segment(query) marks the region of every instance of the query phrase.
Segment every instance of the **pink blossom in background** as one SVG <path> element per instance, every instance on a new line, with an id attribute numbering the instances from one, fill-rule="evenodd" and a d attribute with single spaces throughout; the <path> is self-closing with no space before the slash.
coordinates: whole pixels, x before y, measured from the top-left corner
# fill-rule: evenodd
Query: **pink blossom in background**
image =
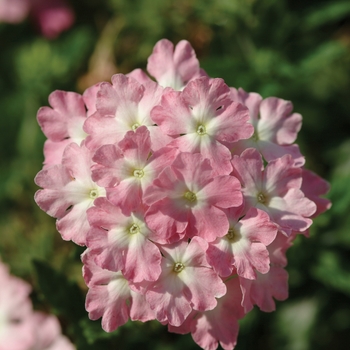
<path id="1" fill-rule="evenodd" d="M 39 312 L 34 312 L 31 317 L 31 321 L 33 325 L 33 332 L 35 335 L 35 341 L 30 350 L 74 350 L 75 346 L 70 342 L 68 338 L 62 335 L 61 331 L 61 327 L 58 320 L 54 315 L 50 315 Z"/>
<path id="2" fill-rule="evenodd" d="M 14 24 L 22 22 L 27 16 L 29 12 L 30 6 L 30 1 L 32 0 L 0 0 L 0 23 L 3 22 L 10 23 Z"/>
<path id="3" fill-rule="evenodd" d="M 65 0 L 0 0 L 0 22 L 3 22 L 15 24 L 24 21 L 29 16 L 34 25 L 42 35 L 49 39 L 54 39 L 64 31 L 70 28 L 73 24 L 75 20 L 75 15 L 72 9 Z"/>
<path id="4" fill-rule="evenodd" d="M 112 76 L 111 83 L 101 82 L 89 88 L 81 95 L 71 92 L 55 91 L 49 96 L 50 107 L 42 107 L 38 113 L 38 121 L 47 139 L 44 149 L 46 163 L 34 180 L 41 188 L 35 195 L 36 202 L 46 212 L 57 219 L 57 228 L 63 238 L 87 247 L 82 256 L 84 278 L 88 289 L 85 306 L 91 320 L 102 318 L 102 328 L 109 333 L 130 320 L 142 321 L 157 320 L 171 331 L 180 334 L 191 333 L 193 339 L 202 349 L 215 350 L 219 345 L 226 350 L 234 349 L 239 329 L 238 321 L 256 305 L 266 313 L 276 309 L 276 300 L 285 300 L 288 296 L 287 252 L 298 234 L 307 235 L 313 219 L 332 205 L 324 196 L 330 187 L 326 181 L 304 167 L 305 161 L 295 141 L 301 126 L 301 115 L 292 111 L 292 102 L 273 97 L 263 98 L 258 94 L 228 87 L 221 78 L 209 78 L 201 68 L 189 41 L 181 41 L 175 46 L 165 38 L 156 43 L 146 68 L 155 81 L 140 69 Z"/>
<path id="5" fill-rule="evenodd" d="M 74 13 L 72 9 L 65 0 L 31 0 L 31 10 L 30 15 L 32 20 L 42 34 L 46 37 L 50 39 L 54 39 L 62 32 L 66 30 L 72 26 L 74 22 L 75 18 Z"/>
<path id="6" fill-rule="evenodd" d="M 29 284 L 22 280 L 14 276 L 10 275 L 7 266 L 0 261 L 0 350 L 23 350 L 28 349 L 34 341 L 32 325 L 30 318 L 32 311 L 32 307 L 29 295 L 31 292 L 31 288 Z"/>
<path id="7" fill-rule="evenodd" d="M 33 310 L 31 301 L 29 295 L 32 289 L 28 283 L 14 276 L 10 275 L 7 266 L 0 261 L 0 350 L 74 350 L 75 348 L 68 338 L 62 335 L 61 328 L 58 319 L 54 316 Z"/>

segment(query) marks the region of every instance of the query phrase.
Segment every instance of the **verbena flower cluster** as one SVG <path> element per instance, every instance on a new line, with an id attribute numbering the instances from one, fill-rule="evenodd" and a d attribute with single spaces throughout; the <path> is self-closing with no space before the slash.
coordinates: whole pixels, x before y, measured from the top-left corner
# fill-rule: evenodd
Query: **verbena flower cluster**
<path id="1" fill-rule="evenodd" d="M 74 350 L 75 348 L 71 342 L 66 337 L 61 334 L 61 330 L 59 322 L 55 316 L 47 314 L 37 311 L 33 311 L 32 304 L 29 295 L 31 291 L 30 285 L 26 282 L 10 274 L 6 265 L 0 261 L 0 350 Z"/>
<path id="2" fill-rule="evenodd" d="M 35 199 L 40 208 L 57 219 L 57 229 L 65 240 L 88 247 L 82 257 L 84 278 L 89 289 L 86 299 L 86 309 L 93 320 L 102 318 L 102 328 L 109 333 L 130 320 L 146 321 L 155 319 L 168 327 L 169 331 L 182 334 L 190 332 L 195 342 L 204 349 L 216 349 L 219 342 L 224 349 L 233 349 L 238 335 L 238 321 L 256 305 L 264 312 L 274 311 L 275 300 L 285 300 L 288 296 L 286 252 L 297 234 L 307 235 L 313 218 L 330 207 L 330 202 L 322 197 L 328 190 L 328 183 L 304 167 L 305 160 L 295 141 L 302 122 L 301 114 L 293 113 L 291 102 L 274 97 L 264 99 L 258 94 L 230 87 L 220 78 L 210 78 L 200 67 L 193 48 L 187 41 L 181 41 L 175 46 L 165 38 L 156 44 L 147 64 L 147 70 L 152 79 L 143 70 L 137 69 L 126 75 L 116 74 L 107 82 L 103 82 L 89 88 L 81 95 L 74 92 L 56 91 L 49 96 L 50 107 L 42 107 L 38 113 L 38 121 L 47 139 L 44 147 L 45 163 L 34 182 L 43 189 L 36 192 Z"/>

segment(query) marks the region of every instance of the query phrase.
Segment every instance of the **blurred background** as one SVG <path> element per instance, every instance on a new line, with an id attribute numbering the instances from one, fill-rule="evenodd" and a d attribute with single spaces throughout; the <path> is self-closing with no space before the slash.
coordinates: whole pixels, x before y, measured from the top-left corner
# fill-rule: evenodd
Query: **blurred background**
<path id="1" fill-rule="evenodd" d="M 129 323 L 109 335 L 101 330 L 100 321 L 89 321 L 84 306 L 86 288 L 81 275 L 80 253 L 84 250 L 71 242 L 64 242 L 55 228 L 55 221 L 38 208 L 32 198 L 37 188 L 33 179 L 42 166 L 44 137 L 36 121 L 36 113 L 40 106 L 48 105 L 48 95 L 55 89 L 81 92 L 98 81 L 108 81 L 114 73 L 127 73 L 136 67 L 145 68 L 154 44 L 163 37 L 175 43 L 183 39 L 189 40 L 196 51 L 201 65 L 211 77 L 223 77 L 228 85 L 260 93 L 263 97 L 276 96 L 294 102 L 294 111 L 303 114 L 303 126 L 297 141 L 306 159 L 306 166 L 330 182 L 331 190 L 328 196 L 333 203 L 332 208 L 314 221 L 309 238 L 299 237 L 288 252 L 290 296 L 285 302 L 277 302 L 277 311 L 269 314 L 255 309 L 243 319 L 236 349 L 279 350 L 349 350 L 350 318 L 350 37 L 350 1 L 290 0 L 75 0 L 0 0 L 0 166 L 0 253 L 2 260 L 10 266 L 11 272 L 30 282 L 33 287 L 32 299 L 37 309 L 55 313 L 61 321 L 64 333 L 81 349 L 124 349 L 181 350 L 199 349 L 189 335 L 182 336 L 170 333 L 157 322 Z"/>

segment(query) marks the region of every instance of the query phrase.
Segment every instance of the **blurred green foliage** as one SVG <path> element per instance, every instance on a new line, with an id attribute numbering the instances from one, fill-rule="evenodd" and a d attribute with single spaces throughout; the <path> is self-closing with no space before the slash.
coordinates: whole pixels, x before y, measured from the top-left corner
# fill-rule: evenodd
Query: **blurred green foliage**
<path id="1" fill-rule="evenodd" d="M 69 242 L 64 242 L 55 229 L 55 220 L 49 217 L 34 204 L 33 195 L 37 189 L 32 180 L 41 167 L 44 138 L 36 121 L 36 113 L 39 107 L 47 104 L 48 95 L 54 90 L 61 89 L 81 92 L 90 85 L 110 78 L 113 73 L 126 73 L 135 68 L 144 68 L 155 43 L 164 36 L 175 43 L 182 39 L 188 39 L 195 49 L 202 66 L 210 76 L 224 78 L 229 85 L 258 92 L 265 97 L 273 95 L 293 101 L 295 111 L 303 114 L 303 127 L 297 140 L 307 160 L 306 166 L 331 182 L 329 197 L 333 203 L 332 209 L 315 220 L 309 239 L 299 236 L 289 253 L 290 299 L 277 305 L 276 313 L 265 314 L 255 309 L 242 321 L 237 349 L 307 350 L 348 349 L 350 326 L 350 157 L 350 6 L 349 1 L 283 0 L 70 0 L 77 16 L 75 25 L 52 42 L 40 36 L 28 21 L 15 25 L 0 23 L 0 143 L 0 184 L 1 228 L 0 255 L 11 267 L 12 272 L 33 283 L 33 302 L 37 308 L 49 310 L 59 316 L 65 333 L 74 341 L 79 349 L 198 349 L 189 335 L 183 336 L 167 333 L 166 328 L 156 322 L 127 324 L 109 335 L 100 329 L 100 321 L 89 321 L 84 308 L 85 286 L 81 276 L 80 248 Z M 71 300 L 64 300 L 59 291 L 70 294 Z"/>

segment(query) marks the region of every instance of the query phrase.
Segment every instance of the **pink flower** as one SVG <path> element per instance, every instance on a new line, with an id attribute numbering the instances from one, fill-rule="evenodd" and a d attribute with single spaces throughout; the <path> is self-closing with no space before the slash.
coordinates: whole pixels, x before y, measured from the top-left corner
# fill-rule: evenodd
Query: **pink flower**
<path id="1" fill-rule="evenodd" d="M 163 90 L 159 85 L 152 81 L 142 85 L 134 79 L 121 74 L 116 74 L 111 79 L 113 84 L 105 83 L 101 83 L 96 102 L 96 113 L 89 117 L 85 122 L 84 129 L 89 135 L 86 141 L 86 146 L 92 150 L 97 150 L 101 145 L 117 143 L 123 139 L 126 133 L 131 130 L 135 130 L 140 126 L 144 125 L 149 128 L 151 135 L 153 150 L 159 149 L 167 144 L 170 140 L 170 138 L 162 134 L 159 128 L 155 126 L 150 117 L 150 112 L 153 107 L 159 103 Z"/>
<path id="2" fill-rule="evenodd" d="M 177 149 L 171 148 L 162 148 L 152 154 L 150 133 L 146 126 L 142 126 L 133 131 L 128 131 L 122 141 L 119 142 L 118 147 L 115 145 L 105 145 L 99 148 L 95 154 L 92 160 L 99 164 L 92 166 L 92 177 L 95 182 L 101 186 L 107 187 L 107 198 L 116 205 L 120 206 L 122 211 L 126 213 L 131 211 L 142 203 L 142 197 L 145 190 L 153 181 L 164 168 L 172 163 L 178 153 Z"/>
<path id="3" fill-rule="evenodd" d="M 62 335 L 60 325 L 56 317 L 52 315 L 47 315 L 40 312 L 33 312 L 32 305 L 29 295 L 31 291 L 30 285 L 24 281 L 14 276 L 10 275 L 6 266 L 0 260 L 0 350 L 74 350 L 75 348 L 66 337 Z"/>
<path id="4" fill-rule="evenodd" d="M 230 91 L 227 85 L 220 79 L 214 79 L 210 80 L 206 77 L 190 81 L 182 92 L 173 91 L 169 90 L 164 93 L 160 105 L 155 107 L 150 114 L 153 120 L 161 129 L 163 133 L 177 138 L 169 145 L 179 148 L 182 152 L 202 153 L 204 157 L 209 158 L 216 173 L 222 175 L 226 175 L 230 173 L 232 168 L 230 164 L 231 154 L 228 148 L 221 143 L 225 141 L 231 142 L 250 137 L 253 132 L 253 127 L 248 123 L 249 115 L 247 108 L 240 104 L 233 102 L 230 98 Z"/>
<path id="5" fill-rule="evenodd" d="M 234 156 L 232 162 L 234 168 L 233 175 L 237 177 L 241 182 L 246 212 L 250 207 L 255 207 L 268 213 L 272 221 L 276 223 L 278 227 L 284 234 L 289 235 L 293 231 L 303 232 L 313 223 L 309 217 L 316 211 L 316 204 L 306 198 L 301 190 L 302 179 L 301 168 L 295 166 L 294 161 L 290 155 L 286 155 L 271 162 L 264 168 L 261 156 L 257 150 L 251 148 L 246 150 L 240 156 Z"/>
<path id="6" fill-rule="evenodd" d="M 33 332 L 35 335 L 35 343 L 27 350 L 74 350 L 75 348 L 71 342 L 66 337 L 61 334 L 61 328 L 58 320 L 55 316 L 42 313 L 43 312 L 34 312 L 31 317 L 30 321 L 33 325 Z"/>
<path id="7" fill-rule="evenodd" d="M 148 225 L 154 232 L 152 239 L 159 243 L 169 243 L 174 242 L 185 236 L 189 238 L 196 236 L 201 236 L 209 242 L 223 236 L 228 232 L 229 224 L 226 215 L 222 209 L 242 205 L 242 196 L 238 180 L 232 176 L 225 175 L 221 176 L 214 176 L 214 172 L 208 159 L 204 159 L 200 154 L 180 153 L 171 165 L 165 168 L 151 186 L 146 189 L 144 196 L 144 203 L 149 206 L 145 218 Z"/>
<path id="8" fill-rule="evenodd" d="M 181 241 L 171 245 L 162 245 L 160 248 L 164 256 L 162 260 L 162 272 L 158 280 L 147 287 L 146 298 L 151 308 L 155 310 L 157 319 L 161 322 L 168 321 L 170 325 L 180 326 L 193 309 L 200 311 L 212 310 L 217 304 L 216 298 L 223 296 L 226 292 L 226 288 L 216 273 L 212 270 L 205 257 L 205 251 L 207 247 L 207 243 L 199 237 L 194 237 L 188 244 L 187 241 Z"/>
<path id="9" fill-rule="evenodd" d="M 213 350 L 217 349 L 219 343 L 224 350 L 231 350 L 236 346 L 239 327 L 238 320 L 244 316 L 244 310 L 241 304 L 242 294 L 237 276 L 232 276 L 225 281 L 227 289 L 227 293 L 222 297 L 217 300 L 218 304 L 213 310 L 203 312 L 193 311 L 187 318 L 181 326 L 177 327 L 168 324 L 168 331 L 176 333 L 185 334 L 191 332 L 192 337 L 197 344 L 204 349 L 209 350 Z"/>
<path id="10" fill-rule="evenodd" d="M 242 209 L 232 209 L 227 210 L 230 226 L 227 234 L 223 238 L 218 238 L 210 244 L 207 253 L 208 262 L 211 264 L 217 273 L 224 277 L 229 276 L 235 267 L 238 275 L 248 279 L 256 279 L 256 270 L 263 274 L 268 272 L 270 267 L 270 261 L 268 251 L 266 247 L 275 239 L 277 232 L 277 228 L 275 224 L 271 222 L 268 215 L 264 212 L 258 209 L 250 208 L 245 216 L 242 219 Z"/>
<path id="11" fill-rule="evenodd" d="M 33 329 L 30 317 L 32 310 L 32 306 L 29 297 L 31 290 L 30 285 L 18 278 L 10 275 L 7 267 L 0 260 L 0 350 L 27 350 L 34 341 Z"/>
<path id="12" fill-rule="evenodd" d="M 148 59 L 147 69 L 151 76 L 153 76 L 162 87 L 170 87 L 176 90 L 182 90 L 185 85 L 191 80 L 207 74 L 200 70 L 198 61 L 195 53 L 189 42 L 185 40 L 179 41 L 174 50 L 174 46 L 168 39 L 162 39 L 156 43 L 152 53 Z"/>
<path id="13" fill-rule="evenodd" d="M 87 237 L 87 245 L 90 249 L 91 253 L 95 256 L 95 262 L 103 268 L 113 271 L 122 270 L 124 276 L 129 280 L 136 282 L 142 282 L 143 280 L 154 281 L 159 277 L 161 270 L 160 266 L 161 256 L 159 249 L 155 244 L 147 239 L 151 232 L 144 221 L 144 212 L 140 206 L 137 211 L 133 212 L 128 216 L 123 215 L 119 207 L 113 205 L 103 198 L 99 198 L 95 200 L 95 207 L 88 209 L 88 217 L 91 228 Z"/>
<path id="14" fill-rule="evenodd" d="M 270 97 L 263 100 L 259 94 L 255 93 L 248 93 L 241 89 L 231 88 L 232 96 L 233 100 L 241 103 L 248 107 L 250 114 L 250 120 L 254 128 L 254 134 L 249 140 L 241 140 L 229 146 L 234 154 L 238 155 L 247 148 L 256 148 L 268 162 L 269 161 L 282 157 L 283 155 L 290 154 L 294 160 L 296 166 L 301 166 L 305 163 L 305 159 L 301 154 L 298 145 L 292 143 L 296 140 L 297 134 L 301 127 L 302 118 L 300 114 L 296 113 L 291 114 L 293 107 L 292 102 L 273 97 Z"/>
<path id="15" fill-rule="evenodd" d="M 43 188 L 35 193 L 35 200 L 39 207 L 50 215 L 58 219 L 56 225 L 64 240 L 71 240 L 80 245 L 86 245 L 86 235 L 89 229 L 86 213 L 87 209 L 93 205 L 93 201 L 97 198 L 105 195 L 105 189 L 100 187 L 92 181 L 90 168 L 92 163 L 90 151 L 83 146 L 81 147 L 74 143 L 70 143 L 65 149 L 61 165 L 56 165 L 43 170 L 38 173 L 35 179 L 36 184 Z"/>
<path id="16" fill-rule="evenodd" d="M 83 276 L 89 288 L 86 298 L 86 309 L 89 313 L 89 319 L 96 320 L 102 317 L 102 328 L 107 332 L 113 331 L 128 321 L 129 316 L 131 320 L 138 320 L 144 322 L 155 318 L 154 312 L 150 308 L 143 295 L 135 291 L 125 278 L 121 272 L 115 272 L 100 268 L 94 261 L 93 257 L 87 249 L 81 258 L 84 264 L 83 271 Z"/>
<path id="17" fill-rule="evenodd" d="M 84 101 L 82 96 L 74 92 L 68 92 L 57 90 L 50 94 L 49 98 L 49 102 L 52 108 L 48 107 L 41 107 L 37 114 L 37 120 L 43 132 L 48 139 L 45 143 L 44 148 L 45 161 L 44 162 L 45 166 L 49 166 L 61 163 L 63 152 L 65 148 L 69 143 L 74 142 L 80 145 L 87 135 L 83 130 L 83 124 L 86 119 L 86 111 Z"/>

